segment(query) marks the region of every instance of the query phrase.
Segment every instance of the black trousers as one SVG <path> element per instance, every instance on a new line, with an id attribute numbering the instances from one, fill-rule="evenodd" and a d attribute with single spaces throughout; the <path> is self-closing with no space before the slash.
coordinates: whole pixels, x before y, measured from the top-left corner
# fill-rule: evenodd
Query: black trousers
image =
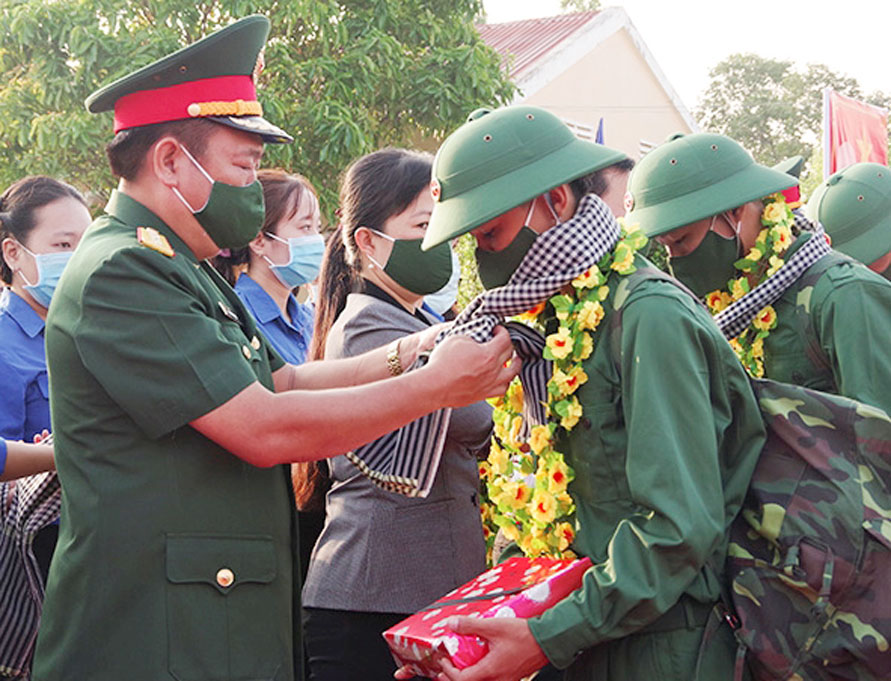
<path id="1" fill-rule="evenodd" d="M 312 608 L 303 608 L 304 640 L 307 655 L 309 681 L 393 681 L 393 675 L 397 668 L 386 643 L 381 633 L 406 618 L 410 614 L 377 613 L 359 612 Z"/>

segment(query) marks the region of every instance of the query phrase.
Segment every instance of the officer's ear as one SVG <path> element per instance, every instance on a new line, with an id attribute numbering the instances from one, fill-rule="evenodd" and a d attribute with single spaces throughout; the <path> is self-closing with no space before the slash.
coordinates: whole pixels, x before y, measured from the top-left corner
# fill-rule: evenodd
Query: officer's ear
<path id="1" fill-rule="evenodd" d="M 186 164 L 190 163 L 182 151 L 181 145 L 177 139 L 171 136 L 163 136 L 152 146 L 149 152 L 149 166 L 154 175 L 165 185 L 169 187 L 175 187 L 179 185 L 181 168 Z"/>

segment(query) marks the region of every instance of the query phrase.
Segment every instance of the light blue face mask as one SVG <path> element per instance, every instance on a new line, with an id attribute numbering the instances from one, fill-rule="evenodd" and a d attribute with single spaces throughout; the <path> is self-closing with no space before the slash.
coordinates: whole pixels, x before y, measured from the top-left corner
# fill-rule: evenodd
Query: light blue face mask
<path id="1" fill-rule="evenodd" d="M 325 247 L 325 243 L 322 235 L 316 234 L 284 239 L 268 232 L 265 235 L 273 239 L 287 244 L 289 249 L 289 261 L 281 265 L 274 264 L 265 254 L 263 257 L 269 265 L 270 269 L 284 286 L 292 289 L 312 281 L 318 276 Z"/>
<path id="2" fill-rule="evenodd" d="M 424 303 L 435 312 L 440 315 L 449 310 L 456 303 L 459 290 L 459 284 L 461 273 L 460 260 L 453 248 L 451 252 L 452 269 L 452 273 L 449 280 L 445 286 L 436 292 L 428 295 L 424 297 Z"/>
<path id="3" fill-rule="evenodd" d="M 33 257 L 37 266 L 38 274 L 38 280 L 34 285 L 28 281 L 23 272 L 19 272 L 26 284 L 23 288 L 29 293 L 36 302 L 44 307 L 48 308 L 59 280 L 64 269 L 73 254 L 71 251 L 35 254 L 22 244 L 23 249 Z"/>

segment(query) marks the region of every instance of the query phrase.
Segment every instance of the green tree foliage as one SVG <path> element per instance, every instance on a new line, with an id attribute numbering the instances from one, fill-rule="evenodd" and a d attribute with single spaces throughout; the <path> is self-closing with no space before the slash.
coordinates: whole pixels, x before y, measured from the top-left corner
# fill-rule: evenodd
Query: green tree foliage
<path id="1" fill-rule="evenodd" d="M 822 91 L 827 86 L 842 94 L 887 107 L 891 98 L 880 92 L 865 96 L 856 79 L 838 74 L 823 64 L 811 64 L 803 69 L 788 61 L 764 58 L 753 54 L 735 54 L 715 66 L 710 73 L 711 81 L 699 104 L 697 118 L 704 129 L 725 134 L 739 141 L 759 162 L 771 165 L 798 153 L 808 160 L 820 145 L 822 124 Z"/>
<path id="2" fill-rule="evenodd" d="M 498 56 L 482 43 L 472 24 L 481 7 L 481 0 L 329 0 L 299 0 L 259 2 L 233 0 L 0 0 L 0 67 L 6 78 L 0 84 L 0 183 L 4 185 L 28 173 L 48 173 L 104 196 L 113 185 L 102 150 L 111 135 L 111 113 L 93 117 L 84 111 L 83 100 L 93 90 L 248 13 L 259 12 L 271 18 L 272 30 L 265 54 L 266 67 L 259 82 L 266 117 L 295 135 L 295 144 L 268 147 L 265 165 L 284 167 L 308 176 L 320 191 L 325 212 L 330 215 L 336 205 L 337 182 L 344 167 L 356 157 L 386 145 L 433 147 L 476 107 L 507 102 L 515 90 L 501 70 Z"/>
<path id="3" fill-rule="evenodd" d="M 599 10 L 601 5 L 600 0 L 561 0 L 561 9 L 565 12 L 583 12 Z"/>

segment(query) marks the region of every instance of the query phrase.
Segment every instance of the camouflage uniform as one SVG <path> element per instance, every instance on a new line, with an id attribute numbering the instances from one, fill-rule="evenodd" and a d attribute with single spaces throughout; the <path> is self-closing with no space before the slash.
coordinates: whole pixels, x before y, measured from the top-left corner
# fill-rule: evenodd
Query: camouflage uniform
<path id="1" fill-rule="evenodd" d="M 569 488 L 577 506 L 575 551 L 595 561 L 580 590 L 529 623 L 533 634 L 550 660 L 560 668 L 569 667 L 567 678 L 603 681 L 649 679 L 688 681 L 693 679 L 705 623 L 711 606 L 719 598 L 730 523 L 739 510 L 766 434 L 747 376 L 706 311 L 675 286 L 664 281 L 644 281 L 628 296 L 617 275 L 613 274 L 601 332 L 597 334 L 594 352 L 583 366 L 590 379 L 578 391 L 585 418 L 560 445 L 577 476 Z M 732 678 L 736 645 L 728 627 L 721 627 L 701 662 L 700 679 Z M 621 326 L 613 325 L 616 303 L 623 308 Z M 639 257 L 638 266 L 649 264 Z"/>

